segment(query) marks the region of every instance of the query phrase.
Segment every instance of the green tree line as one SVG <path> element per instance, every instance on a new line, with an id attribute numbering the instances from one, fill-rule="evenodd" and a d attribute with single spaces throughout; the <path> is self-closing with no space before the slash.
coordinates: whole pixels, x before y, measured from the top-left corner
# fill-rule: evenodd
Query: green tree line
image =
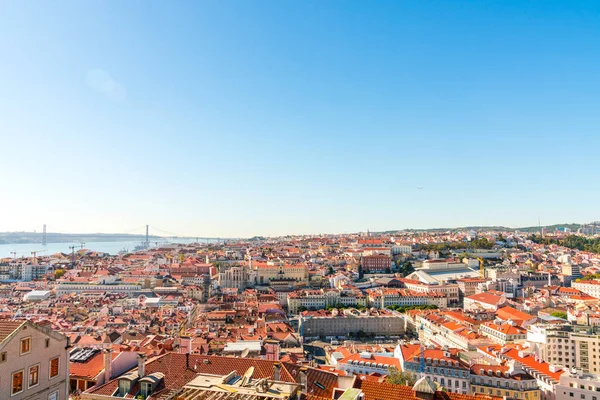
<path id="1" fill-rule="evenodd" d="M 533 234 L 528 238 L 535 243 L 549 245 L 554 244 L 572 249 L 576 249 L 582 251 L 587 251 L 600 254 L 600 238 L 592 238 L 575 235 L 570 235 L 562 239 L 558 238 L 544 237 L 538 234 Z"/>
<path id="2" fill-rule="evenodd" d="M 492 249 L 495 244 L 494 242 L 489 240 L 486 238 L 479 238 L 473 240 L 469 242 L 464 242 L 460 241 L 454 242 L 434 243 L 430 244 L 418 245 L 417 248 L 418 250 L 431 251 L 447 251 L 469 249 Z"/>

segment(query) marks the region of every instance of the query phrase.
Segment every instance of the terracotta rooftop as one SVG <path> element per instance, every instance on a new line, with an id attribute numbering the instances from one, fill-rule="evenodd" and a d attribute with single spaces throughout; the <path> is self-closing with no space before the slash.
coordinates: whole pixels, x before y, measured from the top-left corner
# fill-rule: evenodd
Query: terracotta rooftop
<path id="1" fill-rule="evenodd" d="M 475 294 L 467 297 L 465 298 L 471 300 L 492 305 L 497 305 L 502 299 L 501 297 L 490 293 L 478 293 L 480 294 Z"/>
<path id="2" fill-rule="evenodd" d="M 411 386 L 396 385 L 387 383 L 374 382 L 369 380 L 359 381 L 357 379 L 357 385 L 359 385 L 364 394 L 364 400 L 396 400 L 400 399 L 405 400 L 418 400 L 416 393 Z M 477 399 L 498 400 L 502 398 L 488 396 L 475 396 L 448 392 L 436 391 L 433 400 L 475 400 Z"/>
<path id="3" fill-rule="evenodd" d="M 1 320 L 0 321 L 0 343 L 6 339 L 9 336 L 25 322 L 23 321 Z"/>
<path id="4" fill-rule="evenodd" d="M 168 353 L 149 360 L 146 364 L 145 371 L 146 375 L 159 372 L 164 374 L 164 390 L 167 391 L 181 388 L 199 374 L 205 374 L 226 375 L 233 371 L 244 373 L 249 367 L 254 366 L 254 375 L 255 379 L 266 378 L 273 379 L 274 369 L 274 362 L 260 359 L 224 357 L 220 356 L 207 356 L 192 354 Z M 333 390 L 337 384 L 337 375 L 326 371 L 311 368 L 307 369 L 308 394 L 325 397 L 332 398 Z M 281 363 L 280 381 L 289 382 L 299 382 L 301 366 L 289 363 Z M 89 389 L 88 393 L 110 396 L 118 389 L 118 379 L 114 379 L 96 388 Z"/>

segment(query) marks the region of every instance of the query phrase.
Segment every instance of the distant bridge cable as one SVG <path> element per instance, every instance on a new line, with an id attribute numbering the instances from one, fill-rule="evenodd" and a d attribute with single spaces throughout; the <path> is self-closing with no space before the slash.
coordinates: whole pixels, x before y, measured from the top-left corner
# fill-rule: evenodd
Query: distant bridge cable
<path id="1" fill-rule="evenodd" d="M 157 231 L 160 233 L 165 234 L 171 237 L 178 237 L 182 236 L 175 233 L 164 230 L 153 226 L 150 226 L 150 227 L 153 231 Z"/>

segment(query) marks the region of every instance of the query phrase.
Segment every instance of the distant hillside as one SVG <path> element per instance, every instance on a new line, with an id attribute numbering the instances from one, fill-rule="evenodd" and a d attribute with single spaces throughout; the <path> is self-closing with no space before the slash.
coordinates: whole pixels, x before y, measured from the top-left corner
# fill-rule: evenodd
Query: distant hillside
<path id="1" fill-rule="evenodd" d="M 421 229 L 408 229 L 392 231 L 385 231 L 380 233 L 386 234 L 390 234 L 398 232 L 444 232 L 448 231 L 452 232 L 467 231 L 473 230 L 474 231 L 518 231 L 528 233 L 539 232 L 540 228 L 539 226 L 522 227 L 514 228 L 503 226 L 465 226 L 467 227 L 447 228 Z M 541 228 L 545 228 L 549 231 L 553 231 L 560 228 L 567 228 L 573 231 L 577 230 L 583 225 L 576 223 L 566 223 L 564 224 L 558 224 L 541 226 Z"/>

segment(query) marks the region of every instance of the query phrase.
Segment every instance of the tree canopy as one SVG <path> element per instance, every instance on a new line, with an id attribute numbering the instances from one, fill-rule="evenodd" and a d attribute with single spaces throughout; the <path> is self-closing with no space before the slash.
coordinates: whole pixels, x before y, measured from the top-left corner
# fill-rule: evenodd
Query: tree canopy
<path id="1" fill-rule="evenodd" d="M 413 386 L 417 380 L 417 376 L 413 373 L 406 371 L 401 371 L 394 367 L 390 367 L 388 371 L 389 371 L 389 375 L 386 379 L 387 383 L 398 385 Z"/>
<path id="2" fill-rule="evenodd" d="M 562 239 L 558 238 L 544 237 L 538 234 L 533 234 L 528 238 L 535 243 L 549 245 L 554 244 L 572 249 L 576 249 L 582 251 L 587 251 L 600 254 L 600 238 L 598 237 L 593 238 L 576 235 L 569 235 Z"/>
<path id="3" fill-rule="evenodd" d="M 568 316 L 566 312 L 558 311 L 554 311 L 556 312 L 552 312 L 550 315 L 555 317 L 560 318 L 567 320 L 568 318 Z"/>

